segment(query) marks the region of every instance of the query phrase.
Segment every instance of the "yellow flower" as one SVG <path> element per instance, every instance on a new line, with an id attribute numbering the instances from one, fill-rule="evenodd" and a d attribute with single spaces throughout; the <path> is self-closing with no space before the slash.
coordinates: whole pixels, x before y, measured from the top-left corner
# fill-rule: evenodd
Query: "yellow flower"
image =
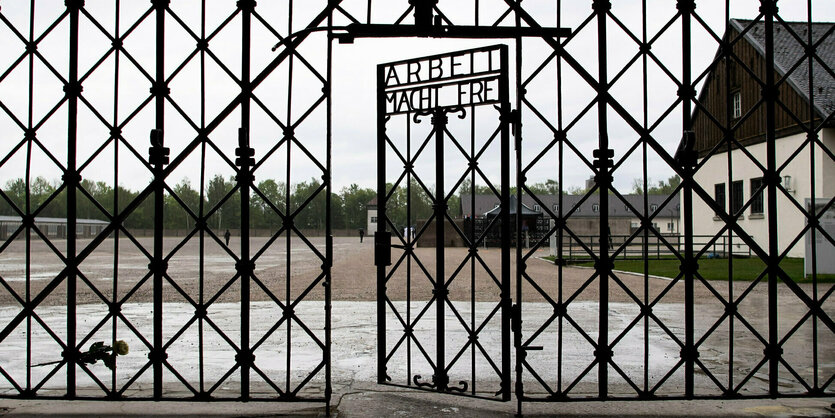
<path id="1" fill-rule="evenodd" d="M 114 351 L 117 355 L 127 355 L 129 352 L 129 348 L 128 344 L 124 341 L 123 340 L 119 340 L 114 343 L 113 349 Z"/>

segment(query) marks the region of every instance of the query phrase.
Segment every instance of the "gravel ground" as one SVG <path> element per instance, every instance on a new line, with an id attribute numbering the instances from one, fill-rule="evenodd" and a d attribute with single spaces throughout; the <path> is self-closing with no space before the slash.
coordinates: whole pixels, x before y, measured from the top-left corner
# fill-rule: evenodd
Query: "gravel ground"
<path id="1" fill-rule="evenodd" d="M 165 254 L 169 256 L 164 292 L 165 302 L 208 301 L 232 302 L 240 300 L 241 291 L 235 268 L 235 259 L 240 253 L 240 240 L 234 236 L 228 247 L 207 238 L 204 243 L 201 263 L 200 238 L 196 237 L 184 242 L 182 238 L 166 238 Z M 266 237 L 251 238 L 251 253 L 256 256 L 255 276 L 250 293 L 253 301 L 295 299 L 304 294 L 304 300 L 323 300 L 325 295 L 322 284 L 322 263 L 319 254 L 325 254 L 324 238 L 316 237 L 309 239 L 316 252 L 296 236 L 288 243 L 285 236 L 270 243 Z M 149 256 L 153 253 L 152 238 L 140 238 L 137 245 L 124 237 L 118 241 L 107 239 L 82 262 L 76 299 L 79 304 L 100 303 L 104 300 L 122 300 L 130 302 L 151 302 L 153 297 L 152 279 L 148 273 Z M 560 269 L 539 257 L 547 255 L 547 249 L 530 255 L 525 273 L 530 280 L 523 281 L 523 301 L 558 301 L 561 290 L 564 300 L 599 301 L 600 283 L 590 268 L 567 267 Z M 357 237 L 336 237 L 334 241 L 333 300 L 372 301 L 376 299 L 376 268 L 373 264 L 373 239 L 365 239 L 362 244 Z M 449 287 L 451 300 L 470 301 L 473 287 L 476 301 L 497 300 L 501 291 L 493 278 L 500 276 L 500 249 L 479 249 L 477 262 L 468 259 L 468 251 L 463 248 L 445 248 L 445 276 L 448 280 L 458 270 Z M 428 300 L 432 294 L 436 255 L 436 248 L 417 248 L 411 260 L 402 259 L 403 250 L 392 249 L 392 266 L 388 268 L 387 292 L 391 300 Z M 620 272 L 609 283 L 609 300 L 619 302 L 635 301 L 623 288 L 630 289 L 639 301 L 654 301 L 663 291 L 662 303 L 681 303 L 684 299 L 684 287 L 681 282 L 670 287 L 671 281 Z M 18 239 L 0 254 L 0 275 L 6 282 L 0 289 L 0 305 L 17 304 L 11 290 L 25 300 L 26 242 Z M 44 243 L 34 239 L 31 244 L 30 292 L 32 299 L 61 272 L 64 262 Z M 715 295 L 739 297 L 750 286 L 750 282 L 736 282 L 730 290 L 728 282 L 710 282 L 713 291 L 700 282 L 695 284 L 695 300 L 699 303 L 709 300 L 719 303 Z M 760 283 L 752 288 L 745 301 L 763 309 L 767 299 L 765 286 Z M 41 305 L 66 305 L 66 284 L 62 282 Z M 780 299 L 790 303 L 798 303 L 787 286 L 780 284 L 779 289 Z M 511 294 L 517 300 L 515 281 L 515 250 L 511 250 Z M 54 246 L 63 251 L 66 242 L 56 241 Z M 812 285 L 805 284 L 800 286 L 811 295 Z M 89 242 L 80 240 L 79 248 L 84 249 Z M 831 313 L 832 301 L 823 307 Z M 291 278 L 289 287 L 286 280 L 288 273 Z"/>

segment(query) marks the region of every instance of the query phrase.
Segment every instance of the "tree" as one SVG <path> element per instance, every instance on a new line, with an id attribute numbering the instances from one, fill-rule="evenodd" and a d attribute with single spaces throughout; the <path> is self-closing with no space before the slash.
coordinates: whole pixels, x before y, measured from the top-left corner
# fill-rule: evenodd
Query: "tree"
<path id="1" fill-rule="evenodd" d="M 673 175 L 665 181 L 664 180 L 658 181 L 657 185 L 653 186 L 651 178 L 647 178 L 648 189 L 646 194 L 653 195 L 665 195 L 672 194 L 681 182 L 681 178 L 677 175 Z M 643 179 L 639 178 L 634 178 L 632 186 L 632 190 L 634 194 L 643 195 Z"/>
<path id="2" fill-rule="evenodd" d="M 342 189 L 340 193 L 344 208 L 343 208 L 345 228 L 357 229 L 366 227 L 366 214 L 368 202 L 376 196 L 376 191 L 370 188 L 361 188 L 356 184 L 352 184 Z"/>
<path id="3" fill-rule="evenodd" d="M 322 185 L 317 179 L 312 178 L 307 182 L 303 182 L 296 184 L 293 188 L 293 193 L 291 197 L 291 211 L 294 212 L 301 208 L 294 222 L 297 228 L 313 228 L 321 230 L 325 228 L 326 214 L 326 189 L 318 190 Z M 312 197 L 308 203 L 304 203 Z"/>
<path id="4" fill-rule="evenodd" d="M 222 175 L 216 174 L 208 183 L 206 195 L 208 207 L 205 212 L 207 213 L 219 206 L 222 200 L 233 186 L 225 181 Z M 223 213 L 225 209 L 229 207 L 230 200 L 225 201 L 225 204 L 218 208 L 216 212 L 210 217 L 208 221 L 210 227 L 214 227 L 218 230 L 232 226 L 225 220 L 229 217 Z"/>
<path id="5" fill-rule="evenodd" d="M 272 179 L 267 179 L 259 182 L 256 188 L 267 200 L 263 199 L 258 193 L 253 192 L 251 196 L 252 218 L 252 225 L 257 228 L 266 228 L 274 231 L 279 229 L 282 225 L 281 216 L 271 207 L 273 206 L 282 213 L 286 212 L 286 185 L 282 182 L 277 182 Z"/>

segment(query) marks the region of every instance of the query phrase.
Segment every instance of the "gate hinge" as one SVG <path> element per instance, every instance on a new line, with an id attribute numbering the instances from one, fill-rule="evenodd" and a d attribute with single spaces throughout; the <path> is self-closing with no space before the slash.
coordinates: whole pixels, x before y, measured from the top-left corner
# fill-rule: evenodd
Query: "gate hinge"
<path id="1" fill-rule="evenodd" d="M 511 129 L 511 133 L 515 135 L 517 131 L 517 126 L 521 126 L 521 114 L 518 109 L 512 109 L 503 113 L 502 109 L 498 106 L 494 106 L 500 111 L 500 122 L 509 124 Z"/>
<path id="2" fill-rule="evenodd" d="M 511 328 L 512 332 L 517 333 L 521 332 L 521 326 L 522 322 L 521 317 L 521 308 L 519 304 L 513 304 L 511 308 Z"/>

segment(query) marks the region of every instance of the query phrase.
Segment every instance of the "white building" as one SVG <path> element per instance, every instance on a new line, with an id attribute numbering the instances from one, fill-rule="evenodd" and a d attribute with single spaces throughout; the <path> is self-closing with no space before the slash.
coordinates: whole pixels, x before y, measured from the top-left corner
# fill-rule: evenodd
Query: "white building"
<path id="1" fill-rule="evenodd" d="M 768 246 L 768 213 L 766 193 L 761 187 L 766 160 L 766 108 L 761 94 L 765 72 L 764 23 L 732 19 L 726 39 L 734 39 L 741 33 L 745 33 L 734 49 L 737 59 L 719 61 L 707 78 L 698 99 L 705 109 L 694 111 L 693 124 L 701 166 L 695 176 L 696 182 L 710 194 L 718 206 L 731 216 L 738 215 L 737 222 L 765 250 Z M 788 257 L 804 257 L 804 238 L 798 239 L 806 224 L 806 217 L 800 209 L 809 198 L 829 200 L 835 195 L 835 162 L 831 157 L 835 149 L 835 122 L 831 118 L 819 129 L 808 126 L 819 126 L 835 109 L 835 79 L 816 62 L 812 65 L 811 102 L 808 60 L 803 58 L 804 48 L 785 27 L 774 32 L 776 80 L 786 79 L 780 86 L 775 118 L 776 139 L 776 162 L 786 193 L 778 190 L 777 200 L 779 252 L 789 249 Z M 704 200 L 694 195 L 694 235 L 715 235 L 726 225 Z M 835 41 L 823 41 L 817 48 L 817 55 L 830 69 L 835 68 Z M 832 29 L 833 23 L 813 23 L 811 36 L 815 41 Z M 807 23 L 788 23 L 789 27 L 802 39 L 808 39 Z"/>
<path id="2" fill-rule="evenodd" d="M 377 197 L 375 197 L 367 203 L 367 221 L 366 234 L 370 236 L 374 234 L 377 230 L 378 215 L 377 204 Z"/>

